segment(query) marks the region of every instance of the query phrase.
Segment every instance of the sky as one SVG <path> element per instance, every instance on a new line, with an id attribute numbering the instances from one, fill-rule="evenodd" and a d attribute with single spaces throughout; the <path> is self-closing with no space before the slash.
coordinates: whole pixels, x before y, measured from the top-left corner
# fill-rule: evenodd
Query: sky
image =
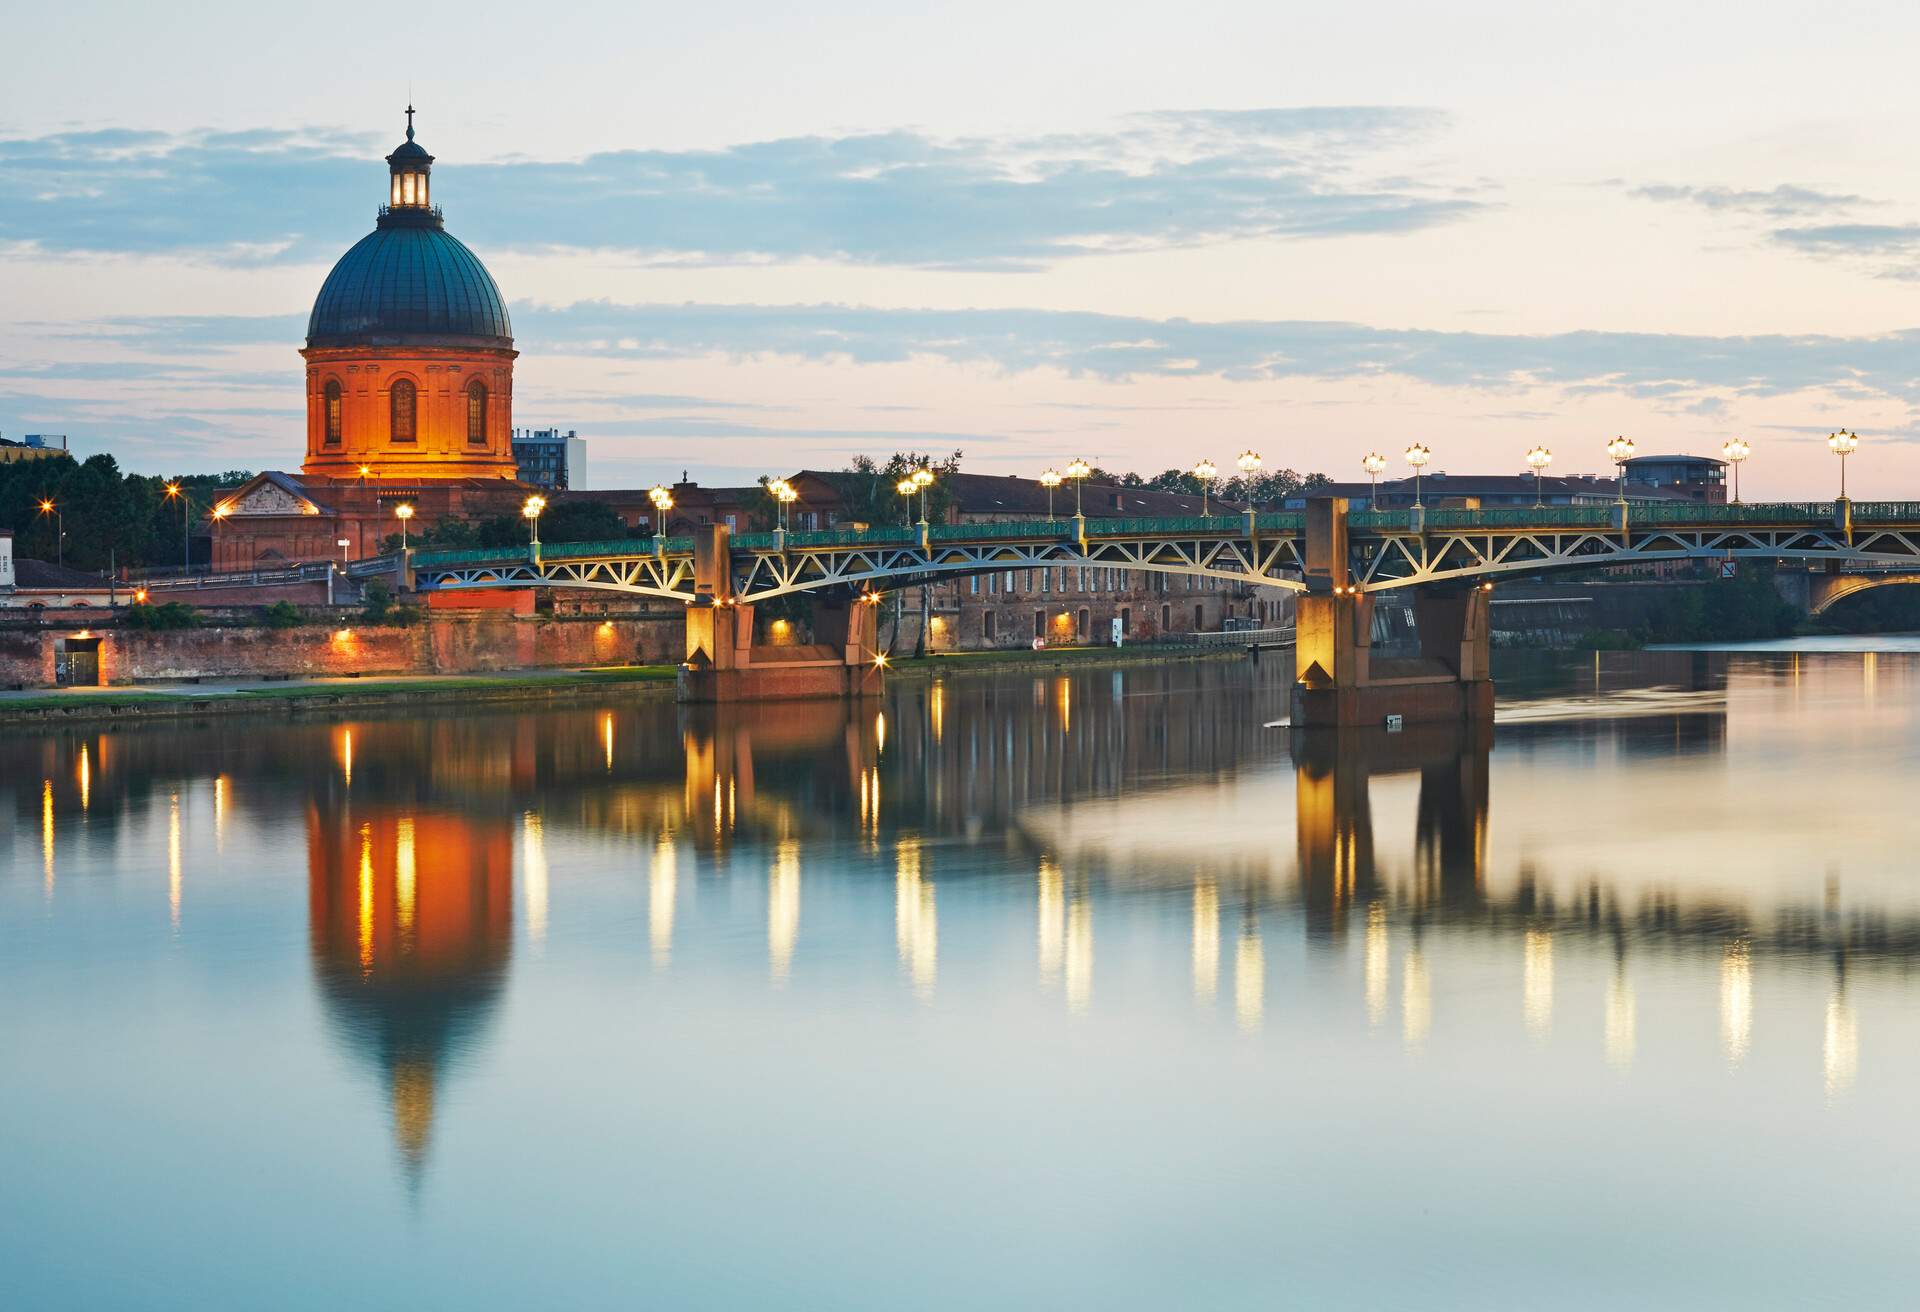
<path id="1" fill-rule="evenodd" d="M 1751 498 L 1831 497 L 1839 476 L 1824 435 L 1845 426 L 1863 436 L 1847 476 L 1856 497 L 1920 498 L 1920 190 L 1910 165 L 1920 106 L 1920 8 L 1888 4 L 1145 4 L 514 5 L 142 6 L 79 2 L 9 12 L 10 68 L 0 88 L 0 436 L 52 431 L 146 473 L 297 467 L 304 446 L 301 347 L 307 310 L 333 261 L 370 228 L 411 95 L 449 229 L 484 259 L 509 299 L 518 349 L 514 423 L 577 429 L 588 441 L 589 486 L 643 486 L 674 476 L 729 483 L 901 449 L 964 453 L 968 469 L 1032 475 L 1076 457 L 1144 473 L 1258 450 L 1268 465 L 1358 479 L 1362 454 L 1426 442 L 1436 471 L 1520 473 L 1530 446 L 1550 447 L 1554 473 L 1605 473 L 1605 442 L 1624 432 L 1645 452 L 1715 453 L 1735 433 L 1753 444 L 1741 489 Z"/>

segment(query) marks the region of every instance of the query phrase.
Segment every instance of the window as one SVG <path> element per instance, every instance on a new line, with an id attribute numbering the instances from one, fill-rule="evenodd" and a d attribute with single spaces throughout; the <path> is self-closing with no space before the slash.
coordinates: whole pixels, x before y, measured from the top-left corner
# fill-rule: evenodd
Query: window
<path id="1" fill-rule="evenodd" d="M 1122 635 L 1131 636 L 1131 607 L 1122 607 L 1120 611 L 1121 629 Z"/>
<path id="2" fill-rule="evenodd" d="M 1052 576 L 1054 572 L 1052 566 L 1040 570 L 1040 591 L 1045 594 L 1051 591 Z"/>
<path id="3" fill-rule="evenodd" d="M 1078 613 L 1078 635 L 1084 638 L 1090 632 L 1089 625 L 1089 611 L 1085 608 L 1081 608 Z"/>
<path id="4" fill-rule="evenodd" d="M 1163 634 L 1171 632 L 1171 606 L 1163 603 L 1160 609 L 1160 627 Z"/>
<path id="5" fill-rule="evenodd" d="M 416 389 L 411 381 L 400 379 L 393 383 L 390 390 L 390 438 L 396 442 L 412 442 L 416 440 Z"/>
<path id="6" fill-rule="evenodd" d="M 979 595 L 979 575 L 974 575 L 969 577 L 968 581 L 970 594 L 975 596 Z"/>
<path id="7" fill-rule="evenodd" d="M 988 609 L 984 614 L 983 618 L 985 639 L 990 642 L 996 639 L 996 613 Z"/>
<path id="8" fill-rule="evenodd" d="M 338 379 L 330 379 L 325 383 L 323 410 L 324 440 L 327 445 L 338 446 L 342 439 L 342 390 Z"/>
<path id="9" fill-rule="evenodd" d="M 470 383 L 467 389 L 467 439 L 470 443 L 483 444 L 488 440 L 487 427 L 488 392 L 483 383 L 477 379 Z"/>
<path id="10" fill-rule="evenodd" d="M 1037 639 L 1045 639 L 1045 610 L 1034 610 L 1033 615 L 1033 636 Z"/>
<path id="11" fill-rule="evenodd" d="M 988 584 L 988 590 L 990 595 L 997 595 L 999 591 L 999 575 L 989 575 Z"/>
<path id="12" fill-rule="evenodd" d="M 1199 632 L 1204 630 L 1204 612 L 1202 606 L 1196 604 L 1194 614 L 1194 631 Z"/>

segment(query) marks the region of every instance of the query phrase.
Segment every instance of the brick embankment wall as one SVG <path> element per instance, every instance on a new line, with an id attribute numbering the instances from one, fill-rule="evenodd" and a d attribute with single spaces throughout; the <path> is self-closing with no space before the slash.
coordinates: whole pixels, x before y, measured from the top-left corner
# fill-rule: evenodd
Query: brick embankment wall
<path id="1" fill-rule="evenodd" d="M 188 679 L 484 672 L 523 668 L 674 663 L 684 658 L 684 622 L 678 614 L 639 618 L 559 618 L 492 613 L 435 613 L 408 627 L 370 625 L 357 621 L 279 629 L 237 623 L 159 632 L 112 628 L 89 630 L 100 638 L 99 661 L 102 684 Z M 0 686 L 52 686 L 56 643 L 79 632 L 61 625 L 30 630 L 0 631 Z"/>

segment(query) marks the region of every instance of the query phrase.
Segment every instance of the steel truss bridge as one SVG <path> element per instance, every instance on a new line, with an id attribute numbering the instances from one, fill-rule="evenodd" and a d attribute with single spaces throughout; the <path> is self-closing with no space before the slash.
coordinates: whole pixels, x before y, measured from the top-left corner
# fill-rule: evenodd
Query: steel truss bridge
<path id="1" fill-rule="evenodd" d="M 1920 572 L 1920 502 L 1838 502 L 1762 504 L 1622 503 L 1518 509 L 1335 510 L 1334 521 L 1344 525 L 1349 584 L 1360 592 L 1583 568 L 1690 559 L 1753 559 L 1821 565 L 1834 572 Z M 1227 580 L 1231 583 L 1302 591 L 1309 548 L 1306 512 L 1178 518 L 1093 518 L 731 535 L 725 546 L 730 595 L 743 605 L 802 592 L 878 593 L 949 577 L 1050 566 L 1096 566 Z M 353 563 L 348 573 L 364 577 L 410 569 L 418 591 L 543 587 L 610 591 L 695 603 L 712 592 L 697 587 L 694 538 L 664 537 L 532 547 L 414 551 L 408 563 L 395 554 Z"/>

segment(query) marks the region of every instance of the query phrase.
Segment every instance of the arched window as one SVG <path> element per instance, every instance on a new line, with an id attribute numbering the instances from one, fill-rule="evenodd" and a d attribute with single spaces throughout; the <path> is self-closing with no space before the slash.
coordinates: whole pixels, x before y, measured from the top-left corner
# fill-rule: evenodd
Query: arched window
<path id="1" fill-rule="evenodd" d="M 470 443 L 481 444 L 487 442 L 487 413 L 488 393 L 484 384 L 476 378 L 467 387 L 467 439 Z"/>
<path id="2" fill-rule="evenodd" d="M 413 442 L 416 438 L 416 389 L 411 381 L 401 379 L 394 382 L 390 390 L 390 408 L 391 440 L 397 442 Z"/>
<path id="3" fill-rule="evenodd" d="M 328 379 L 324 389 L 324 440 L 327 445 L 340 445 L 342 438 L 342 389 L 338 380 Z"/>

